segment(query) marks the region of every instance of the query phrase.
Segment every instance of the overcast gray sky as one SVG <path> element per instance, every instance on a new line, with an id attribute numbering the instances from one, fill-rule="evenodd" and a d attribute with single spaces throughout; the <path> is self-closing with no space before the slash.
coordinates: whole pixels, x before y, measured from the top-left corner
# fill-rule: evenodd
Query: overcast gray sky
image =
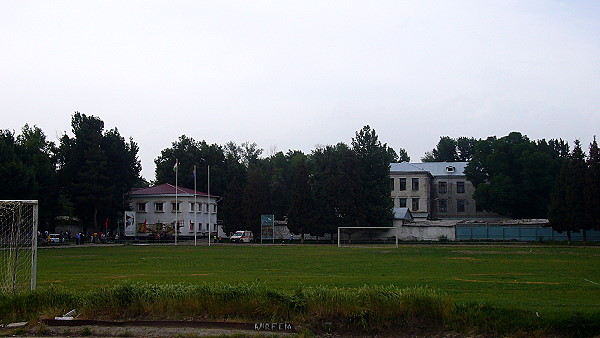
<path id="1" fill-rule="evenodd" d="M 25 123 L 41 127 L 52 141 L 70 131 L 70 117 L 76 111 L 100 117 L 108 128 L 117 127 L 124 137 L 132 137 L 139 144 L 144 178 L 154 179 L 154 159 L 182 134 L 212 143 L 255 141 L 268 155 L 272 149 L 311 151 L 318 145 L 349 143 L 357 130 L 368 124 L 376 130 L 381 141 L 395 148 L 405 148 L 415 162 L 436 145 L 440 136 L 502 136 L 518 130 L 534 139 L 562 138 L 570 142 L 579 137 L 586 149 L 600 125 L 600 1 L 525 1 L 423 1 L 222 1 L 18 1 L 0 0 L 0 96 L 1 128 L 19 131 Z"/>

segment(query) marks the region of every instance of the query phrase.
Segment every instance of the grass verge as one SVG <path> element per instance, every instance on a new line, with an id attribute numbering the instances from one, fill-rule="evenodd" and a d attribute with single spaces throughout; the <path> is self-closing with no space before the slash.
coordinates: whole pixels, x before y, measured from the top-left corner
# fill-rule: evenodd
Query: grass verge
<path id="1" fill-rule="evenodd" d="M 292 322 L 317 333 L 330 332 L 352 332 L 369 334 L 399 332 L 430 332 L 455 331 L 470 334 L 482 334 L 498 336 L 511 335 L 552 335 L 586 337 L 600 334 L 600 313 L 573 313 L 562 316 L 542 317 L 531 311 L 519 309 L 506 309 L 476 303 L 462 304 L 429 288 L 402 288 L 391 286 L 366 286 L 358 288 L 316 287 L 299 288 L 292 291 L 271 289 L 263 284 L 231 284 L 213 283 L 191 284 L 163 284 L 125 283 L 120 285 L 89 292 L 73 292 L 58 288 L 11 294 L 0 294 L 0 316 L 3 322 L 30 321 L 45 317 L 54 317 L 75 308 L 80 319 L 143 319 L 217 320 L 269 322 L 278 321 Z"/>

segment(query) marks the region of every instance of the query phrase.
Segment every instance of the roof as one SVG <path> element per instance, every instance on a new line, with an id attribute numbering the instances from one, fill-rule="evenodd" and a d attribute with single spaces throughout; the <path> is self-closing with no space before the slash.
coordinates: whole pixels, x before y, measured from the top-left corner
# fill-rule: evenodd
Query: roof
<path id="1" fill-rule="evenodd" d="M 413 217 L 410 210 L 406 207 L 402 207 L 404 208 L 394 208 L 393 210 L 395 219 L 399 219 L 412 221 L 413 219 Z"/>
<path id="2" fill-rule="evenodd" d="M 401 172 L 414 173 L 423 172 L 429 173 L 433 176 L 465 176 L 464 171 L 469 162 L 430 162 L 416 163 L 403 162 L 399 163 L 391 163 L 390 168 L 390 172 Z M 449 167 L 453 167 L 455 171 L 449 172 L 447 168 Z"/>
<path id="3" fill-rule="evenodd" d="M 153 186 L 147 188 L 133 189 L 129 192 L 131 196 L 138 196 L 145 195 L 143 196 L 152 195 L 175 195 L 176 193 L 179 195 L 189 195 L 193 196 L 194 194 L 202 196 L 207 196 L 209 195 L 203 192 L 194 191 L 193 189 L 189 189 L 181 187 L 177 187 L 173 185 L 167 183 Z M 211 195 L 211 197 L 216 197 L 218 196 Z"/>

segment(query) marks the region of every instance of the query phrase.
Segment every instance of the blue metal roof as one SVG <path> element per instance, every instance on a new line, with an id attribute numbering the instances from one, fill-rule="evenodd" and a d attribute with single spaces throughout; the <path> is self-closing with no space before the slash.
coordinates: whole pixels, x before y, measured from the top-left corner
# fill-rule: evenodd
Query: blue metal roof
<path id="1" fill-rule="evenodd" d="M 400 163 L 391 163 L 390 168 L 390 172 L 405 172 L 409 173 L 422 172 L 427 172 L 434 176 L 465 176 L 464 171 L 468 163 L 469 162 L 430 162 L 416 163 L 402 162 Z M 453 171 L 448 169 L 453 168 Z"/>

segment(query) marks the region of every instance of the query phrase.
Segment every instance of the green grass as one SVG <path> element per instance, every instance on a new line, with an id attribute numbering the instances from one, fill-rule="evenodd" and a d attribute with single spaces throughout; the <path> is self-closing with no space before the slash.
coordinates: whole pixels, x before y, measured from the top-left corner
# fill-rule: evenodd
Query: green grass
<path id="1" fill-rule="evenodd" d="M 477 303 L 509 309 L 536 311 L 543 315 L 600 312 L 600 284 L 600 261 L 600 247 L 484 246 L 447 246 L 427 245 L 392 247 L 338 247 L 326 245 L 296 245 L 274 246 L 244 245 L 198 246 L 171 246 L 132 246 L 56 248 L 39 250 L 38 267 L 38 285 L 41 289 L 54 285 L 77 291 L 88 291 L 129 282 L 163 283 L 167 284 L 217 282 L 229 284 L 260 283 L 274 290 L 292 291 L 298 288 L 324 286 L 342 288 L 358 288 L 364 286 L 394 286 L 402 288 L 427 287 L 444 293 L 460 304 Z"/>

